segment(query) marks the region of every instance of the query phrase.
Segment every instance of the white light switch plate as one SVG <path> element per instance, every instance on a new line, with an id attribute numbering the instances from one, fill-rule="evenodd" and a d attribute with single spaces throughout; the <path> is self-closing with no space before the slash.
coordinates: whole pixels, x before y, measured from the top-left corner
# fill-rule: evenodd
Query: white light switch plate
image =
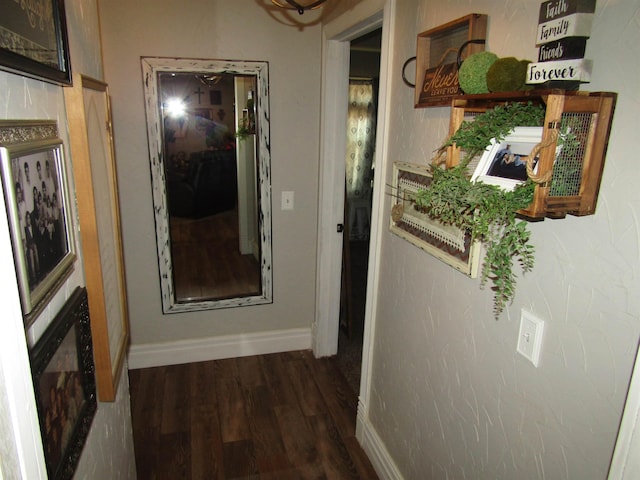
<path id="1" fill-rule="evenodd" d="M 536 368 L 539 363 L 544 327 L 544 321 L 528 311 L 522 309 L 521 314 L 521 320 L 517 346 L 517 352 L 530 360 Z"/>
<path id="2" fill-rule="evenodd" d="M 282 191 L 281 202 L 281 209 L 284 210 L 293 210 L 294 208 L 294 192 L 292 191 Z"/>

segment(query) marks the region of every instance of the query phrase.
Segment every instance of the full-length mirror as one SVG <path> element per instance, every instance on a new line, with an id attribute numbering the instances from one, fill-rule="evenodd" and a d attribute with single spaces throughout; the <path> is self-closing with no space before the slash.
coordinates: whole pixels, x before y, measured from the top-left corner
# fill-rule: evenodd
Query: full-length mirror
<path id="1" fill-rule="evenodd" d="M 270 303 L 272 299 L 270 161 L 268 79 L 268 66 L 266 62 L 143 57 L 142 62 L 161 292 L 164 313 L 170 313 Z"/>

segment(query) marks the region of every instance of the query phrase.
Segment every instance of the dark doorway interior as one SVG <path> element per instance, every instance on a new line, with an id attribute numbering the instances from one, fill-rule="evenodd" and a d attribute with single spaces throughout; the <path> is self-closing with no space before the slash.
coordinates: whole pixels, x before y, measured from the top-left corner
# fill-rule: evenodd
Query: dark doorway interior
<path id="1" fill-rule="evenodd" d="M 343 268 L 341 298 L 339 343 L 337 359 L 339 367 L 349 382 L 355 393 L 359 393 L 366 296 L 373 173 L 375 166 L 375 121 L 377 114 L 378 83 L 380 67 L 381 28 L 350 41 L 350 95 L 348 136 L 346 158 L 347 174 L 345 180 L 345 224 L 343 254 Z M 359 147 L 352 148 L 348 145 L 361 145 L 366 143 L 371 147 L 363 150 Z M 372 93 L 369 101 L 367 97 L 367 88 Z M 363 117 L 370 116 L 370 120 L 364 123 Z"/>

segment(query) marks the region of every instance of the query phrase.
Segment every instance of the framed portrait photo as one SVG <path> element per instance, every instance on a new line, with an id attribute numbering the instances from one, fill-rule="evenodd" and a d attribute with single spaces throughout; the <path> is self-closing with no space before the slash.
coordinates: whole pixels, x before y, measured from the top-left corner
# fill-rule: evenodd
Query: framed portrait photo
<path id="1" fill-rule="evenodd" d="M 32 376 L 48 478 L 58 480 L 68 480 L 72 479 L 97 408 L 90 322 L 86 289 L 78 287 L 30 352 Z"/>
<path id="2" fill-rule="evenodd" d="M 66 180 L 62 141 L 57 136 L 57 126 L 55 121 L 0 121 L 0 169 L 13 247 L 15 265 L 21 297 L 21 301 L 26 324 L 41 309 L 46 298 L 58 289 L 66 277 L 71 273 L 75 259 L 75 250 L 71 227 L 69 198 Z"/>
<path id="3" fill-rule="evenodd" d="M 30 2 L 11 0 L 0 0 L 0 62 L 0 68 L 7 71 L 61 85 L 70 85 L 72 81 L 65 12 L 63 0 L 43 0 L 36 2 Z"/>
<path id="4" fill-rule="evenodd" d="M 526 181 L 528 177 L 526 169 L 526 159 L 536 145 L 541 142 L 543 127 L 516 127 L 506 138 L 498 143 L 494 138 L 483 154 L 472 176 L 471 181 L 480 181 L 487 184 L 496 185 L 506 190 L 513 190 L 515 186 Z M 537 157 L 534 161 L 534 172 L 537 166 Z"/>

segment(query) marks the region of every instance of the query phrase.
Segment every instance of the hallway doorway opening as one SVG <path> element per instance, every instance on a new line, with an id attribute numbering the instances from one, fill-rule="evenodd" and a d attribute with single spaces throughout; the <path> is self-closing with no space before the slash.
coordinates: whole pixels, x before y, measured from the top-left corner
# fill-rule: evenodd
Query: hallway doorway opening
<path id="1" fill-rule="evenodd" d="M 359 390 L 362 361 L 362 354 L 365 314 L 371 216 L 375 162 L 376 131 L 382 28 L 372 31 L 350 41 L 349 84 L 349 99 L 347 109 L 345 168 L 344 232 L 343 237 L 342 268 L 340 303 L 340 313 L 337 360 L 339 366 L 357 395 Z"/>

